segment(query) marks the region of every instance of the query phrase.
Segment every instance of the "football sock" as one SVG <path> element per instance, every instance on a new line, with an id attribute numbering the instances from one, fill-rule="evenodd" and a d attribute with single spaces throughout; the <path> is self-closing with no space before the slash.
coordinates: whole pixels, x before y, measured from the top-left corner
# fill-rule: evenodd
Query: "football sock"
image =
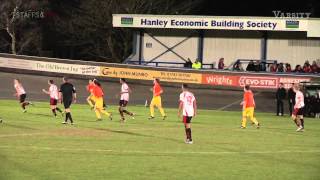
<path id="1" fill-rule="evenodd" d="M 188 132 L 187 128 L 185 126 L 186 139 L 189 139 Z"/>
<path id="2" fill-rule="evenodd" d="M 304 118 L 300 119 L 301 123 L 301 125 L 304 129 L 304 119 L 302 119 Z"/>
<path id="3" fill-rule="evenodd" d="M 72 124 L 73 122 L 72 117 L 70 112 L 68 112 L 66 113 L 66 117 L 65 121 L 67 122 L 68 118 Z"/>
<path id="4" fill-rule="evenodd" d="M 111 114 L 104 110 L 101 110 L 99 111 L 109 117 L 111 116 Z"/>
<path id="5" fill-rule="evenodd" d="M 161 107 L 159 107 L 159 110 L 162 116 L 166 116 L 166 115 L 163 108 Z"/>
<path id="6" fill-rule="evenodd" d="M 133 116 L 133 113 L 130 112 L 126 110 L 123 110 L 123 112 L 131 116 Z"/>
<path id="7" fill-rule="evenodd" d="M 54 110 L 53 108 L 52 111 L 55 117 L 57 115 L 56 112 L 55 108 Z"/>
<path id="8" fill-rule="evenodd" d="M 191 128 L 187 128 L 188 137 L 190 138 L 187 138 L 191 141 L 192 141 Z"/>
<path id="9" fill-rule="evenodd" d="M 54 109 L 61 113 L 63 111 L 59 108 L 57 107 Z"/>
<path id="10" fill-rule="evenodd" d="M 124 112 L 120 106 L 119 108 L 119 112 L 122 119 L 124 119 L 124 117 L 123 112 Z"/>
<path id="11" fill-rule="evenodd" d="M 96 109 L 95 112 L 97 119 L 101 119 L 101 115 L 99 111 Z"/>
<path id="12" fill-rule="evenodd" d="M 72 124 L 73 122 L 73 121 L 70 111 L 69 114 L 69 118 L 71 122 Z"/>
<path id="13" fill-rule="evenodd" d="M 24 109 L 25 111 L 25 106 L 23 102 L 21 105 L 22 109 Z"/>

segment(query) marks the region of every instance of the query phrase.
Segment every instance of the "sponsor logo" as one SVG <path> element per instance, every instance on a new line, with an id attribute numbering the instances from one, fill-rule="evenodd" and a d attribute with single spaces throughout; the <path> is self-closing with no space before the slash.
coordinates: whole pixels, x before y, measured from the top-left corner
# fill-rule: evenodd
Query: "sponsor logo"
<path id="1" fill-rule="evenodd" d="M 131 17 L 121 17 L 121 24 L 124 25 L 133 25 L 133 18 Z"/>
<path id="2" fill-rule="evenodd" d="M 250 85 L 251 87 L 262 88 L 277 88 L 278 86 L 278 78 L 267 77 L 263 77 L 245 76 L 241 76 L 239 80 L 239 84 L 242 88 L 243 87 L 246 85 Z"/>
<path id="3" fill-rule="evenodd" d="M 286 21 L 286 28 L 299 28 L 299 21 Z"/>
<path id="4" fill-rule="evenodd" d="M 204 84 L 218 85 L 225 86 L 237 86 L 236 81 L 237 83 L 237 78 L 236 76 L 220 75 L 204 75 L 203 78 L 204 78 L 203 80 Z"/>

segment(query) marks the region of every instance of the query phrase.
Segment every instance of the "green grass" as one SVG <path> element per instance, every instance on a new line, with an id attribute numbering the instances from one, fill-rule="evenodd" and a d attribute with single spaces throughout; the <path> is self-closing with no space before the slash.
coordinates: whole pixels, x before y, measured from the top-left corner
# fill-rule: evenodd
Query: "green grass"
<path id="1" fill-rule="evenodd" d="M 177 109 L 167 109 L 168 118 L 165 122 L 158 118 L 153 121 L 148 121 L 148 108 L 130 105 L 128 109 L 138 114 L 135 120 L 130 119 L 124 124 L 119 124 L 119 117 L 115 106 L 109 109 L 114 115 L 114 121 L 105 120 L 101 122 L 95 122 L 95 114 L 85 105 L 73 105 L 73 117 L 76 123 L 74 126 L 61 124 L 62 118 L 56 119 L 52 117 L 47 102 L 37 103 L 35 107 L 30 107 L 27 114 L 23 114 L 16 101 L 0 100 L 0 116 L 4 119 L 4 123 L 0 124 L 0 179 L 157 179 L 195 179 L 199 180 L 214 179 L 243 179 L 247 180 L 276 179 L 282 180 L 305 179 L 320 179 L 320 120 L 312 119 L 306 119 L 306 130 L 303 134 L 295 132 L 295 127 L 289 117 L 279 117 L 266 113 L 257 113 L 257 118 L 262 124 L 262 129 L 256 129 L 249 124 L 246 130 L 239 129 L 241 112 L 233 112 L 200 110 L 198 116 L 193 121 L 192 125 L 194 144 L 190 145 L 184 144 L 184 130 L 183 125 L 177 117 Z"/>

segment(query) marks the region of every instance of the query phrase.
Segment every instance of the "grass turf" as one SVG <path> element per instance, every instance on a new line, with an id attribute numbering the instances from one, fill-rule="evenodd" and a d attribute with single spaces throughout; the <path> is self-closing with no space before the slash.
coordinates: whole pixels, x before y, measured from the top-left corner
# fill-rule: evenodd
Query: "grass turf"
<path id="1" fill-rule="evenodd" d="M 184 130 L 183 125 L 177 117 L 177 109 L 166 109 L 168 116 L 167 120 L 162 121 L 160 117 L 152 121 L 147 120 L 149 110 L 144 107 L 129 106 L 129 110 L 138 113 L 135 120 L 130 119 L 124 124 L 120 124 L 116 106 L 111 106 L 108 110 L 114 113 L 114 121 L 110 121 L 105 117 L 105 121 L 97 122 L 94 113 L 85 105 L 73 105 L 73 115 L 76 125 L 61 125 L 62 118 L 53 118 L 48 107 L 48 103 L 39 102 L 33 107 L 29 107 L 27 113 L 23 114 L 16 101 L 0 100 L 0 116 L 5 120 L 0 126 L 0 179 L 185 179 L 276 179 L 282 180 L 305 179 L 320 179 L 320 121 L 315 119 L 305 119 L 306 129 L 305 133 L 295 133 L 295 127 L 289 117 L 279 117 L 266 113 L 257 113 L 257 118 L 262 124 L 262 129 L 256 129 L 250 125 L 244 130 L 239 128 L 240 124 L 241 112 L 233 112 L 200 110 L 198 116 L 192 121 L 193 145 L 184 144 Z"/>

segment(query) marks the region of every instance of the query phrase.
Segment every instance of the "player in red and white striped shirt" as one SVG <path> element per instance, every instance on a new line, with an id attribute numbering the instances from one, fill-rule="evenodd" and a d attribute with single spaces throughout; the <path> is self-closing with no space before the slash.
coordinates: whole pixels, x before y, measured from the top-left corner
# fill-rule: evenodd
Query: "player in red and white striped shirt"
<path id="1" fill-rule="evenodd" d="M 31 104 L 33 103 L 26 101 L 26 96 L 27 98 L 26 92 L 21 83 L 18 79 L 14 79 L 14 87 L 16 91 L 16 93 L 14 95 L 18 98 L 24 113 L 26 112 L 26 108 L 25 107 L 29 105 L 33 105 Z"/>
<path id="2" fill-rule="evenodd" d="M 59 98 L 58 95 L 59 94 L 58 91 L 58 87 L 55 85 L 53 80 L 49 80 L 48 82 L 49 88 L 48 90 L 42 89 L 42 90 L 44 93 L 49 95 L 50 97 L 50 107 L 55 117 L 57 116 L 56 111 L 60 112 L 61 114 L 62 112 L 62 110 L 57 107 L 57 103 Z"/>
<path id="3" fill-rule="evenodd" d="M 299 128 L 295 131 L 300 132 L 304 131 L 304 118 L 303 120 L 304 108 L 305 105 L 304 100 L 304 96 L 300 89 L 299 85 L 294 85 L 293 89 L 296 94 L 295 97 L 295 101 L 294 110 L 292 114 L 292 118 L 297 126 Z"/>
<path id="4" fill-rule="evenodd" d="M 123 78 L 120 78 L 121 87 L 120 96 L 119 107 L 119 111 L 121 118 L 121 122 L 125 122 L 125 120 L 124 113 L 130 116 L 134 119 L 134 113 L 127 111 L 126 107 L 129 101 L 129 93 L 131 93 L 131 90 L 126 82 L 127 81 Z"/>
<path id="5" fill-rule="evenodd" d="M 188 86 L 187 84 L 183 84 L 182 87 L 182 91 L 183 91 L 180 95 L 179 102 L 180 100 L 178 112 L 178 117 L 182 116 L 181 115 L 181 111 L 182 109 L 183 118 L 183 122 L 185 126 L 186 137 L 186 141 L 184 141 L 188 144 L 192 144 L 193 143 L 192 139 L 191 130 L 191 122 L 192 118 L 196 116 L 197 108 L 196 99 L 193 93 L 192 93 L 188 90 Z"/>

